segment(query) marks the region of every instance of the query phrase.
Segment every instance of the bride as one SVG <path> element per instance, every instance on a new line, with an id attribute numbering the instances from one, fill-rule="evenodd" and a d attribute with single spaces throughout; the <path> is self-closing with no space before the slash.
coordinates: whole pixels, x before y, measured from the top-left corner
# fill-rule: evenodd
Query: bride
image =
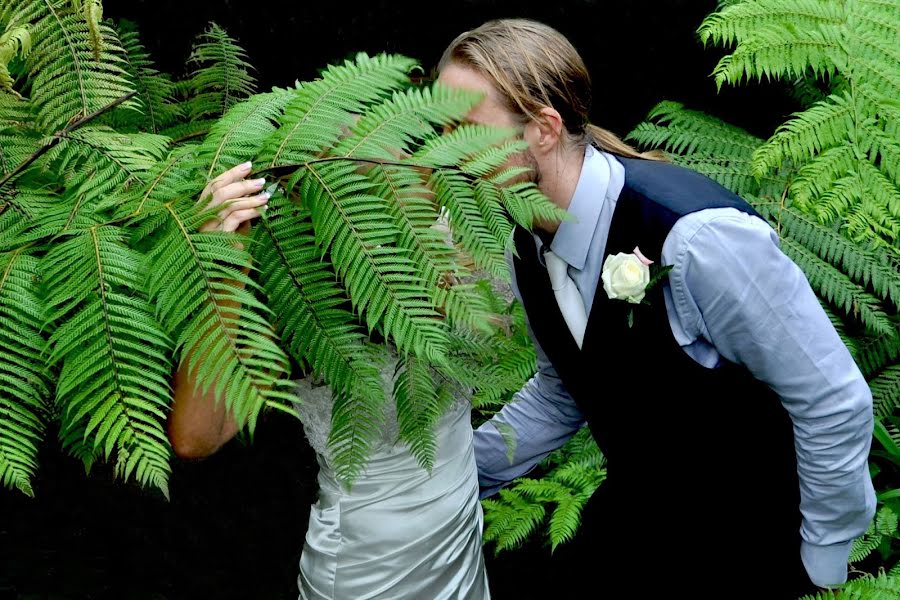
<path id="1" fill-rule="evenodd" d="M 426 599 L 433 600 L 488 600 L 489 594 L 481 544 L 483 524 L 473 446 L 469 402 L 459 398 L 435 428 L 437 451 L 431 473 L 422 468 L 399 438 L 394 402 L 385 403 L 387 412 L 380 440 L 373 445 L 366 469 L 349 489 L 339 481 L 332 467 L 326 442 L 331 426 L 331 392 L 327 386 L 316 386 L 305 380 L 299 383 L 297 407 L 320 466 L 318 501 L 312 507 L 297 580 L 302 600 Z M 169 438 L 178 457 L 199 458 L 212 454 L 237 433 L 236 424 L 213 394 L 199 395 L 184 360 L 174 380 L 174 401 L 168 427 Z M 252 168 L 247 162 L 223 173 L 209 184 L 200 197 L 212 196 L 209 207 L 223 205 L 217 218 L 203 225 L 200 230 L 246 231 L 250 220 L 260 215 L 270 197 L 263 190 L 264 180 L 244 180 Z M 389 362 L 382 371 L 386 390 L 391 389 Z"/>

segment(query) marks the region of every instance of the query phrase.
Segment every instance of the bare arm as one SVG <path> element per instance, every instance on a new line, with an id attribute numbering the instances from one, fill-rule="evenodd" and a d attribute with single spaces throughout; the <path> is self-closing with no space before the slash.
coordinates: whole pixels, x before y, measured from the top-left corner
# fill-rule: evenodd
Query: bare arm
<path id="1" fill-rule="evenodd" d="M 187 367 L 192 361 L 190 356 L 184 356 L 175 375 L 173 386 L 173 404 L 168 423 L 168 436 L 176 455 L 182 458 L 201 458 L 214 453 L 237 433 L 238 428 L 233 418 L 227 411 L 223 399 L 217 401 L 211 387 L 206 393 L 199 393 L 194 373 L 190 372 Z M 264 184 L 262 180 L 247 181 L 243 178 L 250 174 L 251 167 L 248 162 L 223 173 L 208 184 L 201 194 L 201 201 L 209 200 L 209 207 L 223 205 L 217 216 L 200 227 L 201 232 L 219 230 L 246 234 L 249 230 L 249 221 L 259 216 L 270 196 L 260 192 Z M 223 302 L 223 308 L 235 308 L 236 304 Z M 200 357 L 201 362 L 206 358 Z"/>

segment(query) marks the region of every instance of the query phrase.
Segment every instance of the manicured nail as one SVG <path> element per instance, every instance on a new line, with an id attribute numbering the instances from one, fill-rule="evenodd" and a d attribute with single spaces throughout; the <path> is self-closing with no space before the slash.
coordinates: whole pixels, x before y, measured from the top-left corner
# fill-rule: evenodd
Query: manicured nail
<path id="1" fill-rule="evenodd" d="M 252 162 L 248 161 L 240 165 L 240 170 L 244 171 L 248 171 L 250 170 L 252 166 Z"/>
<path id="2" fill-rule="evenodd" d="M 260 195 L 266 200 L 268 200 L 272 195 L 270 192 L 266 191 L 267 192 L 264 192 Z"/>
<path id="3" fill-rule="evenodd" d="M 255 187 L 262 187 L 265 182 L 265 178 L 259 178 L 261 179 L 256 179 L 251 182 Z"/>

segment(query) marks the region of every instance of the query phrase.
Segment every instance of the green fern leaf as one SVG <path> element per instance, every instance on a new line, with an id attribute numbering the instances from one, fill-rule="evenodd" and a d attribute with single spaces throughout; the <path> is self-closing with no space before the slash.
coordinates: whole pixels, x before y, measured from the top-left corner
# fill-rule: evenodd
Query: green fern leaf
<path id="1" fill-rule="evenodd" d="M 316 246 L 308 212 L 294 206 L 280 194 L 275 194 L 270 201 L 266 215 L 254 232 L 253 256 L 260 269 L 260 279 L 274 314 L 278 332 L 291 355 L 301 364 L 307 364 L 338 392 L 349 395 L 365 405 L 367 414 L 380 411 L 386 398 L 371 348 L 367 347 L 355 316 L 343 307 L 347 301 L 345 291 L 338 286 L 332 273 Z"/>
<path id="2" fill-rule="evenodd" d="M 200 394 L 213 389 L 215 397 L 224 403 L 240 425 L 246 424 L 253 430 L 260 411 L 267 403 L 290 402 L 295 398 L 284 390 L 290 384 L 283 379 L 288 370 L 288 358 L 274 341 L 274 333 L 265 316 L 267 309 L 254 295 L 255 285 L 242 271 L 249 263 L 249 254 L 234 245 L 234 235 L 220 232 L 197 232 L 198 226 L 209 218 L 209 213 L 196 207 L 190 199 L 179 203 L 165 205 L 165 219 L 158 223 L 159 230 L 153 236 L 154 244 L 148 254 L 148 291 L 160 322 L 173 338 L 197 384 Z"/>
<path id="3" fill-rule="evenodd" d="M 29 496 L 33 495 L 31 480 L 37 467 L 38 444 L 42 440 L 49 415 L 46 402 L 50 394 L 50 375 L 46 365 L 47 343 L 41 332 L 45 317 L 45 308 L 38 296 L 37 282 L 39 260 L 19 250 L 0 254 L 0 482 L 8 488 L 13 486 Z"/>
<path id="4" fill-rule="evenodd" d="M 371 58 L 362 53 L 357 55 L 355 61 L 345 61 L 344 65 L 332 66 L 323 72 L 320 79 L 298 85 L 295 95 L 286 106 L 280 128 L 268 139 L 259 156 L 259 162 L 272 167 L 283 164 L 303 162 L 317 156 L 335 144 L 350 126 L 356 115 L 361 114 L 369 104 L 408 84 L 408 74 L 417 64 L 412 60 L 401 56 L 381 55 Z"/>
<path id="5" fill-rule="evenodd" d="M 206 32 L 199 37 L 199 42 L 194 48 L 188 62 L 197 65 L 190 82 L 194 95 L 187 107 L 189 117 L 192 121 L 207 116 L 219 117 L 239 101 L 255 93 L 255 78 L 248 72 L 253 68 L 247 61 L 247 54 L 227 33 L 223 28 L 211 22 Z"/>
<path id="6" fill-rule="evenodd" d="M 421 466 L 430 472 L 434 464 L 437 450 L 434 428 L 454 398 L 436 385 L 428 364 L 412 356 L 407 356 L 403 361 L 395 377 L 394 396 L 397 403 L 400 440 L 407 444 L 411 452 Z"/>
<path id="7" fill-rule="evenodd" d="M 366 177 L 357 173 L 354 163 L 336 163 L 314 164 L 302 173 L 301 195 L 310 207 L 317 242 L 322 252 L 329 251 L 337 273 L 344 282 L 355 307 L 365 318 L 370 330 L 380 325 L 402 351 L 412 351 L 438 365 L 445 360 L 447 340 L 446 327 L 432 307 L 423 283 L 415 279 L 416 267 L 408 257 L 393 249 L 398 236 L 398 229 L 380 217 L 388 211 L 385 201 L 372 193 L 372 184 Z"/>
<path id="8" fill-rule="evenodd" d="M 290 91 L 276 89 L 269 93 L 256 95 L 249 99 L 233 106 L 211 128 L 206 138 L 199 148 L 199 157 L 204 166 L 209 165 L 206 173 L 207 179 L 211 179 L 220 172 L 254 157 L 260 145 L 275 131 L 277 121 L 285 106 L 291 99 L 293 95 Z"/>
<path id="9" fill-rule="evenodd" d="M 141 257 L 125 245 L 123 230 L 113 227 L 95 227 L 55 244 L 43 261 L 49 294 L 50 320 L 59 325 L 51 336 L 50 363 L 62 363 L 57 390 L 57 400 L 63 408 L 62 437 L 66 448 L 88 443 L 95 451 L 103 450 L 107 460 L 115 449 L 121 458 L 125 455 L 132 457 L 124 469 L 117 468 L 117 473 L 127 480 L 133 472 L 141 485 L 153 485 L 167 495 L 170 450 L 164 429 L 166 414 L 171 397 L 169 382 L 172 366 L 168 356 L 171 343 L 154 318 L 150 304 L 141 293 L 143 274 Z"/>
<path id="10" fill-rule="evenodd" d="M 39 18 L 31 27 L 32 50 L 26 61 L 26 68 L 31 77 L 31 99 L 38 111 L 38 125 L 45 133 L 55 132 L 73 120 L 87 116 L 133 91 L 123 67 L 123 51 L 113 29 L 101 24 L 96 34 L 103 37 L 98 61 L 92 53 L 98 49 L 91 44 L 92 30 L 81 16 L 67 9 L 64 2 L 47 0 Z M 137 109 L 138 105 L 133 99 L 122 105 Z"/>

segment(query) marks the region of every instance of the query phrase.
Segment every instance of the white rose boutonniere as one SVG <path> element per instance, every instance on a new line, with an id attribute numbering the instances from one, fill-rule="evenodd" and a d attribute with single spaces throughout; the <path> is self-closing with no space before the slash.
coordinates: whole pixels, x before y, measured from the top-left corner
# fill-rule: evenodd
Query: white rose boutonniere
<path id="1" fill-rule="evenodd" d="M 633 304 L 647 303 L 644 299 L 647 291 L 671 270 L 671 266 L 655 269 L 656 273 L 651 273 L 651 266 L 655 263 L 642 254 L 639 248 L 635 247 L 632 253 L 619 253 L 607 256 L 602 267 L 601 276 L 603 287 L 609 298 L 614 300 L 618 299 Z M 633 309 L 629 313 L 628 322 L 630 328 L 633 323 Z"/>

